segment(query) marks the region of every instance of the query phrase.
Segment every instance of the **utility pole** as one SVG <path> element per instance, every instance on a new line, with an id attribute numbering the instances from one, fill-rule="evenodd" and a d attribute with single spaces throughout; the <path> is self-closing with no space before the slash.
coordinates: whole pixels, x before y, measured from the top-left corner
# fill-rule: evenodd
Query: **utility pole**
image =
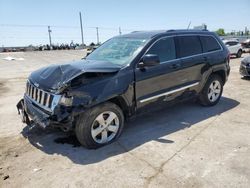
<path id="1" fill-rule="evenodd" d="M 51 31 L 50 26 L 48 26 L 49 40 L 50 48 L 52 45 L 51 39 L 51 35 L 52 29 Z"/>
<path id="2" fill-rule="evenodd" d="M 188 25 L 187 30 L 190 28 L 191 22 L 191 20 Z"/>
<path id="3" fill-rule="evenodd" d="M 119 35 L 121 35 L 122 34 L 121 29 L 121 27 L 119 27 Z"/>
<path id="4" fill-rule="evenodd" d="M 99 43 L 99 29 L 100 28 L 96 27 L 97 40 L 97 46 Z"/>
<path id="5" fill-rule="evenodd" d="M 84 41 L 83 32 L 82 19 L 81 12 L 79 12 L 80 20 L 81 33 L 82 45 L 84 48 Z"/>

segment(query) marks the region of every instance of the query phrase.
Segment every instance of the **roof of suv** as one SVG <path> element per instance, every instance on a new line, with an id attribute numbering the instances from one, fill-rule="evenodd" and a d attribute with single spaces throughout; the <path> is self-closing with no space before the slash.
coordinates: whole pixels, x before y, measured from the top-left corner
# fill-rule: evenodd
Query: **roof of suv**
<path id="1" fill-rule="evenodd" d="M 152 38 L 158 36 L 166 35 L 183 34 L 210 34 L 214 32 L 210 32 L 207 30 L 200 30 L 186 29 L 184 30 L 161 30 L 145 31 L 135 31 L 128 34 L 123 35 L 120 37 L 126 37 L 143 38 Z"/>

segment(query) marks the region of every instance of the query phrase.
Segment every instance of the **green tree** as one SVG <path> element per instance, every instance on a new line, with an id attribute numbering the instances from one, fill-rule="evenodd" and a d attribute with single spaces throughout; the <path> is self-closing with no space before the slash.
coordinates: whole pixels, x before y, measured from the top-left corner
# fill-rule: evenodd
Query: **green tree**
<path id="1" fill-rule="evenodd" d="M 95 43 L 93 42 L 91 42 L 89 46 L 95 46 Z"/>
<path id="2" fill-rule="evenodd" d="M 225 32 L 223 28 L 219 28 L 216 32 L 219 36 L 225 36 Z"/>

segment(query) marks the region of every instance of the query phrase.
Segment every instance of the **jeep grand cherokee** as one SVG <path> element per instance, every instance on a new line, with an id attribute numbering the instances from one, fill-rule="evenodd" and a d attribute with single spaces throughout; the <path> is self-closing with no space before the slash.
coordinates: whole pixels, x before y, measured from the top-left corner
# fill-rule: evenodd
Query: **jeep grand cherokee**
<path id="1" fill-rule="evenodd" d="M 175 101 L 197 97 L 202 105 L 209 106 L 217 104 L 222 94 L 223 88 L 229 74 L 229 52 L 223 43 L 215 33 L 207 31 L 183 30 L 134 32 L 113 38 L 104 43 L 84 59 L 66 64 L 49 66 L 31 73 L 28 79 L 24 96 L 17 105 L 18 110 L 22 115 L 22 121 L 29 125 L 34 123 L 43 127 L 61 127 L 64 131 L 73 130 L 81 144 L 88 148 L 97 148 L 110 143 L 119 137 L 124 126 L 124 120 L 148 108 L 152 108 L 153 104 L 159 105 Z"/>

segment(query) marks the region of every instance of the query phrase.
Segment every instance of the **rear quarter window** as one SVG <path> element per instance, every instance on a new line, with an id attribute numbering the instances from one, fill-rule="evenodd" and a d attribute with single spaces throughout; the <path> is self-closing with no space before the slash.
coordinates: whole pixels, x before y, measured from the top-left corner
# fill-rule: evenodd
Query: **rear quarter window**
<path id="1" fill-rule="evenodd" d="M 176 38 L 177 50 L 178 48 L 177 53 L 178 57 L 183 58 L 181 57 L 186 57 L 194 55 L 200 54 L 202 53 L 202 49 L 200 41 L 201 40 L 197 37 L 199 36 L 177 36 Z"/>
<path id="2" fill-rule="evenodd" d="M 221 47 L 215 38 L 211 36 L 200 36 L 200 39 L 202 44 L 203 52 L 210 52 L 214 51 L 222 49 L 221 48 Z"/>

